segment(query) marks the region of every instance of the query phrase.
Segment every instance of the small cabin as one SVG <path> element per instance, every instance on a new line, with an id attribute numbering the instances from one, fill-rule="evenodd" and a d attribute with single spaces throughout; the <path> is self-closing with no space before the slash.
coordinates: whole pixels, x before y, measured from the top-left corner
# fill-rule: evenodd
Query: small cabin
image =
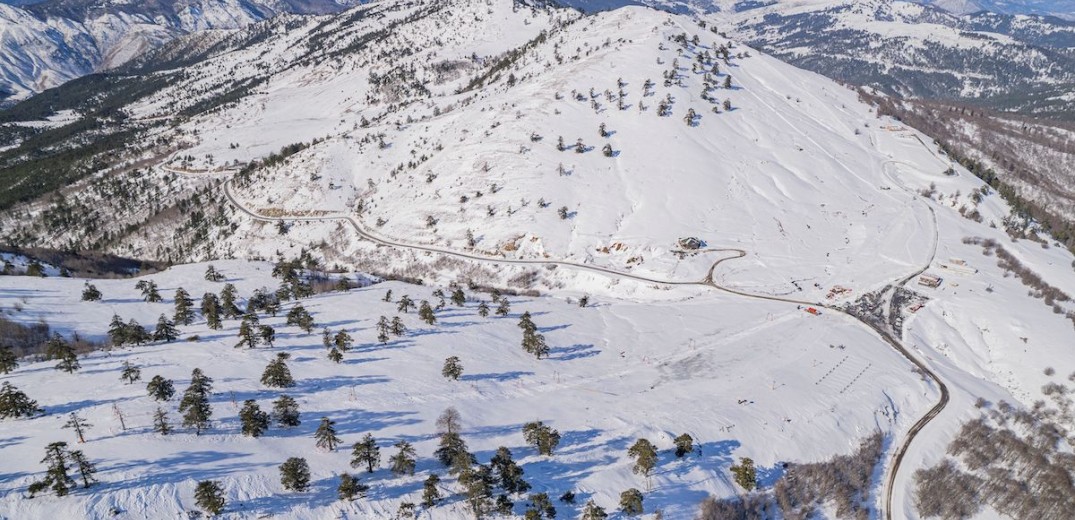
<path id="1" fill-rule="evenodd" d="M 918 285 L 934 288 L 938 288 L 943 280 L 939 277 L 934 275 L 928 274 L 922 274 L 918 279 Z"/>

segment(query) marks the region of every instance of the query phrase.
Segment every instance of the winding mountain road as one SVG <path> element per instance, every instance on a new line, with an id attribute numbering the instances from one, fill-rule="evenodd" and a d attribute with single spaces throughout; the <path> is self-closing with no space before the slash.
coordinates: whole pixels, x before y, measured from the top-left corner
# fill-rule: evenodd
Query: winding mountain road
<path id="1" fill-rule="evenodd" d="M 433 246 L 403 243 L 378 236 L 365 229 L 357 219 L 350 215 L 338 214 L 303 216 L 266 216 L 244 206 L 233 194 L 230 179 L 224 183 L 224 193 L 229 202 L 240 212 L 257 221 L 270 222 L 288 221 L 309 222 L 344 221 L 351 226 L 359 237 L 380 245 L 406 250 L 434 253 L 482 263 L 565 267 L 648 283 L 675 286 L 706 286 L 726 293 L 748 298 L 824 308 L 851 317 L 878 335 L 882 340 L 934 381 L 940 391 L 940 400 L 910 427 L 903 442 L 893 454 L 884 487 L 884 519 L 892 520 L 892 496 L 901 464 L 906 453 L 918 433 L 945 408 L 949 400 L 949 392 L 947 387 L 936 373 L 909 351 L 903 344 L 888 331 L 849 313 L 841 308 L 816 302 L 783 297 L 749 293 L 718 284 L 714 279 L 714 271 L 724 262 L 745 257 L 748 253 L 744 250 L 735 248 L 711 249 L 706 252 L 736 254 L 718 259 L 712 264 L 704 278 L 699 281 L 667 280 L 625 272 L 599 266 L 566 261 L 499 258 L 462 252 Z M 933 220 L 934 239 L 930 257 L 922 267 L 896 281 L 895 285 L 902 286 L 926 270 L 933 261 L 937 245 L 937 226 L 935 211 L 927 204 Z"/>

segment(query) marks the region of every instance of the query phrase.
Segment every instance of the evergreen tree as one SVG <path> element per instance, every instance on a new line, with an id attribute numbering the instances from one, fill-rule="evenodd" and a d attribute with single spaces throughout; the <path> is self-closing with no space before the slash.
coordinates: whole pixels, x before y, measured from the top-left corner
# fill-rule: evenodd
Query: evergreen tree
<path id="1" fill-rule="evenodd" d="M 79 473 L 83 483 L 83 488 L 87 488 L 97 481 L 94 476 L 96 472 L 96 466 L 86 458 L 82 451 L 78 450 L 70 451 L 70 456 L 75 467 Z"/>
<path id="2" fill-rule="evenodd" d="M 141 379 L 141 372 L 139 368 L 128 361 L 123 361 L 120 379 L 127 382 L 127 384 L 132 384 Z"/>
<path id="3" fill-rule="evenodd" d="M 188 292 L 181 287 L 176 289 L 175 298 L 175 309 L 173 319 L 175 323 L 186 326 L 192 324 L 195 316 L 193 310 L 194 303 Z"/>
<path id="4" fill-rule="evenodd" d="M 304 458 L 292 457 L 286 460 L 280 467 L 281 483 L 285 490 L 300 492 L 304 492 L 309 489 L 310 479 L 309 465 Z"/>
<path id="5" fill-rule="evenodd" d="M 156 432 L 162 435 L 166 435 L 170 434 L 172 430 L 167 413 L 163 408 L 157 407 L 153 416 L 153 427 Z"/>
<path id="6" fill-rule="evenodd" d="M 409 310 L 415 307 L 413 300 L 410 299 L 408 295 L 403 295 L 400 299 L 398 303 L 397 309 L 399 312 L 408 313 Z"/>
<path id="7" fill-rule="evenodd" d="M 676 447 L 675 451 L 675 455 L 678 459 L 694 451 L 693 450 L 693 438 L 688 434 L 684 433 L 676 437 L 674 441 Z"/>
<path id="8" fill-rule="evenodd" d="M 559 432 L 540 421 L 526 423 L 523 428 L 523 432 L 526 442 L 538 450 L 539 454 L 547 456 L 551 456 L 553 452 L 560 442 L 561 436 Z"/>
<path id="9" fill-rule="evenodd" d="M 59 363 L 54 368 L 71 373 L 80 368 L 76 354 L 70 345 L 62 336 L 55 334 L 46 342 L 45 349 L 46 360 L 59 360 Z"/>
<path id="10" fill-rule="evenodd" d="M 136 289 L 140 290 L 145 301 L 151 303 L 156 303 L 162 301 L 162 299 L 159 293 L 157 284 L 151 280 L 140 280 L 136 285 Z"/>
<path id="11" fill-rule="evenodd" d="M 466 300 L 466 296 L 461 288 L 456 288 L 452 291 L 451 300 L 453 305 L 461 307 L 465 305 Z"/>
<path id="12" fill-rule="evenodd" d="M 497 309 L 495 313 L 498 316 L 507 316 L 510 312 L 510 304 L 507 298 L 502 298 L 499 303 Z"/>
<path id="13" fill-rule="evenodd" d="M 438 299 L 438 303 L 434 310 L 441 310 L 446 306 L 444 290 L 438 289 L 431 294 Z"/>
<path id="14" fill-rule="evenodd" d="M 727 89 L 731 89 L 732 87 L 732 79 L 731 75 L 727 75 L 725 78 L 724 84 L 724 88 Z"/>
<path id="15" fill-rule="evenodd" d="M 367 471 L 371 473 L 380 465 L 380 450 L 372 434 L 368 433 L 361 440 L 353 445 L 351 467 L 357 468 L 363 465 L 367 466 Z"/>
<path id="16" fill-rule="evenodd" d="M 175 392 L 173 382 L 158 375 L 156 375 L 151 379 L 147 385 L 147 392 L 154 400 L 161 401 L 168 401 L 173 397 Z"/>
<path id="17" fill-rule="evenodd" d="M 205 318 L 210 329 L 219 330 L 222 328 L 222 324 L 220 304 L 218 297 L 214 293 L 208 292 L 203 295 L 201 302 L 201 310 L 202 314 Z"/>
<path id="18" fill-rule="evenodd" d="M 304 331 L 308 333 L 312 332 L 315 326 L 314 320 L 307 310 L 301 305 L 296 305 L 287 313 L 287 324 L 297 326 Z"/>
<path id="19" fill-rule="evenodd" d="M 134 319 L 130 319 L 126 325 L 126 335 L 129 343 L 139 345 L 147 343 L 153 340 L 153 336 L 142 326 Z"/>
<path id="20" fill-rule="evenodd" d="M 224 275 L 216 270 L 214 266 L 211 263 L 206 269 L 204 277 L 206 281 L 219 282 L 224 281 Z"/>
<path id="21" fill-rule="evenodd" d="M 454 380 L 458 380 L 463 372 L 463 368 L 458 357 L 456 356 L 450 356 L 445 361 L 442 370 L 442 375 L 446 378 Z"/>
<path id="22" fill-rule="evenodd" d="M 478 308 L 478 314 L 482 317 L 488 317 L 490 310 L 488 304 L 484 301 L 480 301 Z"/>
<path id="23" fill-rule="evenodd" d="M 502 446 L 498 448 L 490 463 L 492 473 L 498 481 L 501 488 L 509 494 L 524 493 L 530 489 L 530 485 L 523 479 L 524 470 L 512 459 L 512 452 L 507 448 Z"/>
<path id="24" fill-rule="evenodd" d="M 275 330 L 272 326 L 266 325 L 258 325 L 258 335 L 261 341 L 265 343 L 270 347 L 272 347 L 275 340 Z"/>
<path id="25" fill-rule="evenodd" d="M 657 451 L 654 445 L 646 439 L 640 438 L 628 449 L 628 455 L 636 460 L 632 468 L 633 473 L 642 475 L 648 477 L 656 466 L 657 460 Z"/>
<path id="26" fill-rule="evenodd" d="M 537 327 L 533 322 L 530 313 L 527 311 L 522 314 L 518 326 L 526 333 L 533 333 L 537 332 Z"/>
<path id="27" fill-rule="evenodd" d="M 524 331 L 522 342 L 522 346 L 525 351 L 534 355 L 539 359 L 548 356 L 550 350 L 543 335 L 532 331 Z"/>
<path id="28" fill-rule="evenodd" d="M 401 440 L 394 445 L 399 451 L 390 458 L 391 470 L 395 475 L 413 475 L 416 467 L 416 452 L 413 446 L 407 441 Z"/>
<path id="29" fill-rule="evenodd" d="M 395 316 L 391 323 L 391 331 L 394 336 L 400 337 L 407 333 L 407 329 L 403 322 L 399 316 Z"/>
<path id="30" fill-rule="evenodd" d="M 328 351 L 328 359 L 333 362 L 339 364 L 343 359 L 343 355 L 337 348 L 333 347 Z"/>
<path id="31" fill-rule="evenodd" d="M 0 347 L 0 374 L 7 374 L 12 372 L 19 366 L 18 359 L 12 347 L 8 346 Z"/>
<path id="32" fill-rule="evenodd" d="M 430 474 L 423 483 L 423 494 L 422 505 L 427 508 L 433 508 L 441 499 L 441 494 L 438 487 L 440 480 L 439 476 L 435 474 Z"/>
<path id="33" fill-rule="evenodd" d="M 579 307 L 580 307 L 584 308 L 588 306 L 589 302 L 589 298 L 587 295 L 583 295 L 583 296 L 579 298 L 579 303 L 578 301 Z"/>
<path id="34" fill-rule="evenodd" d="M 490 513 L 493 507 L 492 495 L 493 487 L 493 480 L 488 467 L 478 465 L 464 469 L 459 475 L 459 483 L 463 486 L 465 499 L 475 517 L 481 518 Z"/>
<path id="35" fill-rule="evenodd" d="M 291 397 L 287 395 L 281 395 L 273 404 L 272 416 L 279 426 L 286 428 L 296 427 L 300 425 L 300 414 L 297 402 Z"/>
<path id="36" fill-rule="evenodd" d="M 356 498 L 364 497 L 369 488 L 369 486 L 363 484 L 355 477 L 347 473 L 340 474 L 340 482 L 337 489 L 338 496 L 340 500 L 350 501 Z"/>
<path id="37" fill-rule="evenodd" d="M 241 430 L 243 435 L 258 438 L 268 429 L 270 420 L 268 413 L 262 411 L 254 399 L 250 399 L 245 401 L 239 413 L 241 424 Z"/>
<path id="38" fill-rule="evenodd" d="M 560 498 L 560 501 L 567 504 L 574 504 L 576 497 L 575 493 L 571 490 L 567 490 Z"/>
<path id="39" fill-rule="evenodd" d="M 66 496 L 75 485 L 74 481 L 68 474 L 68 465 L 67 442 L 53 442 L 46 447 L 46 456 L 41 462 L 47 466 L 45 475 L 42 480 L 31 483 L 28 489 L 31 499 L 38 493 L 50 488 L 58 497 Z"/>
<path id="40" fill-rule="evenodd" d="M 387 290 L 385 295 L 382 301 L 387 302 L 391 302 L 392 300 L 392 290 L 388 289 L 390 290 Z"/>
<path id="41" fill-rule="evenodd" d="M 225 507 L 225 500 L 222 486 L 218 482 L 206 480 L 198 482 L 195 489 L 196 506 L 211 516 L 217 515 L 223 511 Z"/>
<path id="42" fill-rule="evenodd" d="M 378 333 L 377 339 L 379 343 L 386 344 L 389 339 L 390 326 L 386 316 L 381 315 L 376 326 Z"/>
<path id="43" fill-rule="evenodd" d="M 326 417 L 322 417 L 319 425 L 314 435 L 316 440 L 316 447 L 330 451 L 334 451 L 336 447 L 342 441 L 337 435 L 334 427 L 335 422 Z"/>
<path id="44" fill-rule="evenodd" d="M 494 511 L 498 514 L 504 516 L 512 516 L 514 513 L 514 503 L 507 494 L 502 493 L 497 496 L 494 507 Z"/>
<path id="45" fill-rule="evenodd" d="M 614 156 L 614 151 L 611 145 L 612 144 L 605 144 L 602 150 L 603 155 L 610 158 Z"/>
<path id="46" fill-rule="evenodd" d="M 163 314 L 161 314 L 158 320 L 153 336 L 153 341 L 163 341 L 169 343 L 178 339 L 178 331 L 172 322 Z"/>
<path id="47" fill-rule="evenodd" d="M 28 418 L 44 412 L 38 407 L 37 402 L 28 398 L 28 396 L 16 387 L 5 381 L 0 386 L 0 419 L 27 417 Z"/>
<path id="48" fill-rule="evenodd" d="M 347 352 L 352 348 L 353 342 L 353 338 L 346 331 L 340 330 L 333 336 L 333 345 L 342 352 Z"/>
<path id="49" fill-rule="evenodd" d="M 224 318 L 230 319 L 234 319 L 239 317 L 243 314 L 237 304 L 237 291 L 235 286 L 231 283 L 227 283 L 222 290 L 220 296 L 220 310 Z"/>
<path id="50" fill-rule="evenodd" d="M 204 375 L 200 369 L 195 368 L 192 373 L 190 385 L 183 395 L 178 409 L 183 415 L 183 427 L 194 427 L 198 435 L 209 427 L 212 414 L 209 398 L 212 392 L 212 379 Z"/>
<path id="51" fill-rule="evenodd" d="M 81 296 L 82 301 L 98 301 L 102 299 L 102 294 L 96 287 L 96 286 L 87 282 L 84 286 Z"/>
<path id="52" fill-rule="evenodd" d="M 113 345 L 122 346 L 130 342 L 128 336 L 128 332 L 126 324 L 119 315 L 114 314 L 111 320 L 108 333 L 110 341 Z"/>
<path id="53" fill-rule="evenodd" d="M 623 513 L 630 516 L 641 515 L 643 512 L 643 497 L 640 491 L 634 488 L 631 488 L 621 493 L 620 498 L 620 508 Z"/>
<path id="54" fill-rule="evenodd" d="M 536 493 L 529 496 L 530 505 L 527 511 L 528 518 L 531 517 L 538 519 L 543 517 L 550 520 L 555 518 L 556 514 L 556 510 L 551 501 L 547 493 Z"/>
<path id="55" fill-rule="evenodd" d="M 733 465 L 730 469 L 734 476 L 734 480 L 745 490 L 749 492 L 756 488 L 756 471 L 753 460 L 749 458 L 743 457 L 738 465 Z"/>
<path id="56" fill-rule="evenodd" d="M 448 467 L 455 465 L 461 460 L 472 461 L 473 457 L 467 450 L 466 444 L 459 434 L 454 432 L 446 432 L 441 434 L 439 445 L 435 452 L 435 455 L 441 463 Z"/>
<path id="57" fill-rule="evenodd" d="M 248 347 L 246 348 L 256 348 L 260 341 L 260 335 L 258 319 L 256 315 L 252 313 L 243 315 L 238 332 L 239 341 L 234 348 Z"/>
<path id="58" fill-rule="evenodd" d="M 294 386 L 295 382 L 285 361 L 290 358 L 289 354 L 281 351 L 274 360 L 270 362 L 263 373 L 261 379 L 261 383 L 269 387 L 278 388 L 286 388 Z"/>

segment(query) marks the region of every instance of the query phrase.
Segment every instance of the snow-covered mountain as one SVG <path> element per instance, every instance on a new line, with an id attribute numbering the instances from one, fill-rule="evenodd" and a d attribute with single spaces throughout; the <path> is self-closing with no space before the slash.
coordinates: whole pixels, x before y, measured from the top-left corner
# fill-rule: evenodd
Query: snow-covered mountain
<path id="1" fill-rule="evenodd" d="M 1015 208 L 1007 184 L 992 188 L 917 131 L 883 114 L 855 89 L 785 63 L 724 32 L 741 14 L 677 15 L 635 6 L 595 14 L 512 0 L 384 0 L 328 16 L 275 18 L 229 33 L 202 33 L 179 38 L 108 74 L 73 81 L 0 113 L 0 230 L 11 245 L 94 251 L 177 263 L 214 261 L 244 299 L 280 286 L 267 260 L 303 258 L 308 266 L 398 281 L 284 302 L 277 316 L 258 310 L 261 322 L 277 328 L 274 347 L 236 349 L 239 319 L 212 330 L 201 316 L 175 342 L 86 355 L 81 373 L 57 374 L 51 361 L 29 361 L 3 378 L 41 403 L 49 416 L 0 422 L 0 514 L 17 517 L 172 516 L 191 513 L 198 480 L 221 481 L 231 517 L 393 518 L 404 502 L 420 503 L 424 479 L 435 472 L 448 499 L 421 512 L 431 518 L 469 517 L 473 490 L 435 460 L 437 416 L 450 405 L 463 414 L 462 435 L 484 465 L 501 445 L 512 449 L 534 490 L 554 498 L 573 490 L 580 500 L 555 504 L 562 517 L 577 517 L 587 499 L 611 511 L 628 488 L 642 491 L 647 515 L 694 519 L 699 501 L 716 496 L 712 511 L 759 506 L 821 518 L 908 518 L 938 516 L 923 506 L 953 487 L 925 486 L 914 470 L 940 466 L 962 425 L 983 415 L 1045 432 L 1061 466 L 1070 424 L 1069 380 L 1075 312 L 1075 254 Z M 43 321 L 64 335 L 104 341 L 112 314 L 150 325 L 175 308 L 171 297 L 180 285 L 196 296 L 222 289 L 198 263 L 144 276 L 159 283 L 165 302 L 144 302 L 132 279 L 96 280 L 102 301 L 80 301 L 83 279 L 0 277 L 0 306 L 6 319 L 28 325 Z M 186 428 L 162 438 L 149 427 L 156 407 L 140 386 L 119 383 L 123 360 L 175 380 L 180 391 L 196 366 L 216 380 L 214 425 L 201 436 Z M 334 419 L 346 444 L 373 433 L 386 456 L 404 439 L 418 449 L 417 474 L 363 473 L 369 496 L 352 503 L 336 501 L 337 474 L 350 470 L 348 454 L 314 450 L 312 432 L 321 416 Z M 59 425 L 74 411 L 96 424 L 81 449 L 98 463 L 100 484 L 67 497 L 25 497 L 47 443 L 73 437 Z M 277 351 L 289 353 L 304 424 L 254 439 L 239 435 L 239 403 L 250 398 L 267 410 L 280 393 L 257 379 Z M 1039 489 L 1074 497 L 1064 478 L 1010 488 L 1000 456 L 947 471 L 949 485 L 1004 486 L 1011 503 L 1033 508 Z M 327 359 L 319 331 L 304 332 L 284 317 L 300 303 L 320 326 L 353 334 L 356 347 L 338 365 Z M 309 459 L 314 487 L 311 493 L 289 494 L 280 487 L 278 465 L 292 455 Z M 471 300 L 437 310 L 432 324 L 397 309 L 401 295 L 431 302 L 459 287 Z M 519 431 L 539 419 L 563 433 L 559 452 L 544 458 L 527 445 Z M 552 350 L 540 361 L 519 348 L 521 311 L 529 311 Z M 626 449 L 642 436 L 662 450 L 650 476 L 635 473 Z M 511 293 L 509 319 L 483 316 L 478 303 L 492 286 Z M 749 494 L 729 475 L 741 456 L 755 460 L 760 490 Z M 956 504 L 995 519 L 1009 509 L 981 495 Z M 679 460 L 671 453 L 672 439 L 685 431 L 697 440 L 701 455 Z M 380 341 L 376 323 L 398 313 L 411 333 Z M 446 357 L 459 356 L 467 370 L 458 382 L 439 376 Z M 862 458 L 839 458 L 824 471 L 814 464 L 851 454 L 879 433 Z M 523 516 L 529 497 L 514 492 L 510 515 Z M 812 489 L 799 496 L 789 481 Z"/>
<path id="2" fill-rule="evenodd" d="M 344 9 L 350 4 L 327 0 L 300 1 L 272 0 L 263 2 L 244 0 L 169 1 L 132 3 L 119 1 L 103 2 L 84 0 L 48 0 L 44 2 L 21 7 L 0 3 L 0 103 L 10 103 L 84 75 L 118 66 L 138 55 L 178 36 L 194 32 L 237 28 L 283 13 L 326 13 Z"/>

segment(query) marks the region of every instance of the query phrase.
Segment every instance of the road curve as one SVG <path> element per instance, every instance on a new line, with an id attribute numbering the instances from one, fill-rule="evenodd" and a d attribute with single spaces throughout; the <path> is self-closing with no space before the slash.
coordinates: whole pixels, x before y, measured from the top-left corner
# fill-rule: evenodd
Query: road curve
<path id="1" fill-rule="evenodd" d="M 735 248 L 713 249 L 708 252 L 731 252 L 737 254 L 718 259 L 712 264 L 705 277 L 698 281 L 686 281 L 666 280 L 624 272 L 609 268 L 566 261 L 514 259 L 500 258 L 471 254 L 438 247 L 397 242 L 370 233 L 352 216 L 343 214 L 315 216 L 286 216 L 274 217 L 262 215 L 246 207 L 235 198 L 231 190 L 231 179 L 223 184 L 225 197 L 240 212 L 257 221 L 270 222 L 289 221 L 308 222 L 347 221 L 359 236 L 376 244 L 402 249 L 434 253 L 485 263 L 521 265 L 559 266 L 655 284 L 677 286 L 704 286 L 741 297 L 800 305 L 819 307 L 843 314 L 854 319 L 876 333 L 881 339 L 933 380 L 941 391 L 941 399 L 930 410 L 911 426 L 903 443 L 894 454 L 883 494 L 885 495 L 884 516 L 886 520 L 892 520 L 892 493 L 900 466 L 909 447 L 917 434 L 946 407 L 949 400 L 949 391 L 938 375 L 916 357 L 886 330 L 849 313 L 841 308 L 821 303 L 776 296 L 749 293 L 718 284 L 713 278 L 716 268 L 725 261 L 738 259 L 748 255 L 745 250 Z M 928 262 L 921 268 L 897 281 L 897 285 L 903 285 L 926 270 L 932 262 L 937 246 L 935 235 L 932 253 Z M 934 230 L 936 236 L 936 218 L 933 208 L 928 206 L 934 221 Z"/>

